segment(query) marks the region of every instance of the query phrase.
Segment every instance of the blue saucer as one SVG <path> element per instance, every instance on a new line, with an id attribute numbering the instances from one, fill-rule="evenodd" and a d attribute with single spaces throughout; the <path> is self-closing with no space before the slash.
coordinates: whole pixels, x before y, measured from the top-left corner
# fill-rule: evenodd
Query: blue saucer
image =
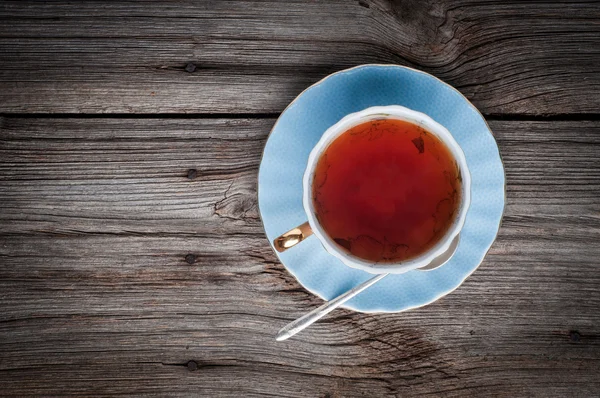
<path id="1" fill-rule="evenodd" d="M 308 220 L 302 206 L 302 179 L 309 153 L 326 129 L 348 114 L 370 107 L 397 104 L 425 113 L 448 129 L 464 151 L 472 179 L 472 199 L 457 251 L 450 261 L 435 270 L 427 271 L 414 270 L 403 274 L 389 276 L 348 302 L 346 308 L 363 312 L 397 312 L 429 304 L 456 289 L 478 267 L 497 235 L 505 204 L 505 180 L 504 171 L 497 145 L 489 128 L 483 117 L 467 99 L 455 89 L 429 74 L 405 67 L 390 65 L 364 65 L 332 74 L 301 93 L 284 111 L 273 128 L 265 147 L 259 173 L 258 195 L 260 212 L 268 240 L 272 243 L 275 238 Z M 306 289 L 324 299 L 330 300 L 374 275 L 348 267 L 325 250 L 316 237 L 312 237 L 283 253 L 276 253 L 284 265 Z"/>

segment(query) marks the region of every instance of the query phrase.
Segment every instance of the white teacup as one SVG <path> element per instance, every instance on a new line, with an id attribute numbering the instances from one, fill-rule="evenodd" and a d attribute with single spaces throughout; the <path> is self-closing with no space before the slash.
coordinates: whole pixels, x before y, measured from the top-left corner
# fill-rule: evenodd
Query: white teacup
<path id="1" fill-rule="evenodd" d="M 470 202 L 471 180 L 465 157 L 463 151 L 447 129 L 425 114 L 397 105 L 372 107 L 346 116 L 326 131 L 310 153 L 303 179 L 303 204 L 308 221 L 275 239 L 273 244 L 277 251 L 282 252 L 292 247 L 314 234 L 329 253 L 341 260 L 347 266 L 375 274 L 388 273 L 402 273 L 415 269 L 427 266 L 431 261 L 448 250 L 452 242 L 459 234 L 464 224 Z M 380 263 L 370 262 L 351 254 L 340 247 L 327 234 L 317 219 L 311 194 L 315 168 L 321 155 L 336 138 L 353 127 L 366 122 L 380 119 L 399 119 L 418 125 L 434 135 L 445 144 L 456 161 L 462 181 L 459 207 L 457 215 L 445 235 L 438 240 L 431 248 L 418 256 L 404 261 L 388 263 Z"/>

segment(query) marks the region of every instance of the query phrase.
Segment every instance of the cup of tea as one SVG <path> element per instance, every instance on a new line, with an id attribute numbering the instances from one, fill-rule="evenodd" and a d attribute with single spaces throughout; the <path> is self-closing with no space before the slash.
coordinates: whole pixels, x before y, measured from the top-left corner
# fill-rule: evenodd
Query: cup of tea
<path id="1" fill-rule="evenodd" d="M 310 153 L 303 179 L 303 205 L 308 221 L 273 240 L 274 247 L 280 252 L 286 251 L 314 234 L 328 252 L 350 267 L 373 273 L 402 273 L 425 266 L 448 249 L 463 227 L 470 202 L 470 175 L 463 151 L 447 129 L 425 114 L 401 106 L 394 105 L 372 107 L 346 116 L 326 131 Z"/>

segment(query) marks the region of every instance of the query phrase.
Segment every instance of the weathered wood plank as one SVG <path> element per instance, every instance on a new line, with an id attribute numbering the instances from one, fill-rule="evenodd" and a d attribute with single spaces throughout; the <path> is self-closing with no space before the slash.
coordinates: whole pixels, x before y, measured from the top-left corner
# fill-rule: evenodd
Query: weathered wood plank
<path id="1" fill-rule="evenodd" d="M 0 200 L 2 204 L 0 215 L 4 233 L 55 233 L 170 234 L 261 233 L 256 200 L 256 177 L 263 147 L 274 119 L 46 119 L 0 118 Z M 566 222 L 572 223 L 571 233 L 580 230 L 584 236 L 588 228 L 597 226 L 600 203 L 600 126 L 598 122 L 528 122 L 492 121 L 491 126 L 498 140 L 506 165 L 508 200 L 506 219 L 524 225 L 533 225 L 556 229 Z M 188 169 L 196 170 L 196 178 L 188 179 Z"/>
<path id="2" fill-rule="evenodd" d="M 5 118 L 0 120 L 0 325 L 0 395 L 110 394 L 236 396 L 468 396 L 594 396 L 600 392 L 600 299 L 597 243 L 600 238 L 600 122 L 529 122 L 491 121 L 503 154 L 508 180 L 508 205 L 500 236 L 480 269 L 459 289 L 435 304 L 399 315 L 366 315 L 340 310 L 287 343 L 276 343 L 272 338 L 279 327 L 321 302 L 304 290 L 278 263 L 262 233 L 256 210 L 256 175 L 262 148 L 274 119 L 47 119 Z M 189 168 L 198 170 L 195 179 L 187 179 Z"/>
<path id="3" fill-rule="evenodd" d="M 320 302 L 301 289 L 275 260 L 262 237 L 224 238 L 158 238 L 101 236 L 79 237 L 10 237 L 2 239 L 0 275 L 3 299 L 0 321 L 0 377 L 6 394 L 71 392 L 80 393 L 93 388 L 96 393 L 189 391 L 194 388 L 207 395 L 214 395 L 234 376 L 229 392 L 278 393 L 285 397 L 325 394 L 356 395 L 372 388 L 378 396 L 387 393 L 407 395 L 448 392 L 450 396 L 464 396 L 467 392 L 498 396 L 506 394 L 560 396 L 569 390 L 577 396 L 598 393 L 599 323 L 599 278 L 594 253 L 579 255 L 575 263 L 569 259 L 591 242 L 576 248 L 568 236 L 531 240 L 525 246 L 504 232 L 485 263 L 457 292 L 433 305 L 401 315 L 360 315 L 341 310 L 293 340 L 279 345 L 272 338 L 279 327 Z M 564 250 L 546 258 L 538 249 L 559 245 Z M 185 364 L 192 359 L 200 365 L 199 372 L 187 375 Z M 182 259 L 189 250 L 198 253 L 198 261 L 191 266 Z M 252 380 L 260 373 L 267 375 L 261 384 Z M 298 380 L 311 384 L 302 390 Z"/>
<path id="4" fill-rule="evenodd" d="M 406 1 L 362 0 L 317 2 L 303 1 L 153 2 L 152 6 L 140 1 L 119 2 L 107 7 L 104 2 L 36 2 L 4 1 L 0 5 L 0 112 L 131 113 L 230 113 L 279 112 L 305 87 L 334 71 L 365 63 L 393 63 L 417 67 L 438 76 L 458 88 L 486 114 L 536 114 L 596 113 L 600 105 L 600 54 L 598 46 L 600 7 L 596 2 L 557 2 L 433 1 Z"/>
<path id="5" fill-rule="evenodd" d="M 6 232 L 77 233 L 103 232 L 108 233 L 183 234 L 259 232 L 260 228 L 256 199 L 256 179 L 262 149 L 274 120 L 227 119 L 213 120 L 145 119 L 5 119 L 0 131 L 0 199 L 3 204 L 0 220 L 8 226 Z M 190 179 L 187 172 L 195 170 L 195 177 Z"/>

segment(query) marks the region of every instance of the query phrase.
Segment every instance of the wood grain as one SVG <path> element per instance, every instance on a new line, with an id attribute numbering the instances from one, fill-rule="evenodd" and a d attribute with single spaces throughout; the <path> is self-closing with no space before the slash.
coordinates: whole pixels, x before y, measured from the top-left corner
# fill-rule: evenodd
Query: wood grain
<path id="1" fill-rule="evenodd" d="M 600 198 L 600 46 L 600 3 L 584 1 L 386 1 L 204 1 L 42 2 L 4 1 L 0 3 L 0 367 L 0 396 L 102 396 L 122 394 L 145 396 L 433 397 L 491 396 L 587 397 L 600 396 Z M 323 302 L 300 286 L 276 259 L 262 231 L 257 205 L 257 173 L 263 146 L 277 114 L 303 89 L 332 72 L 364 63 L 394 63 L 423 69 L 459 88 L 490 120 L 506 166 L 507 206 L 499 236 L 480 268 L 455 292 L 431 305 L 401 314 L 360 314 L 340 309 L 293 339 L 279 344 L 272 338 L 280 327 Z"/>
<path id="2" fill-rule="evenodd" d="M 600 105 L 600 49 L 598 45 L 600 8 L 597 2 L 447 1 L 403 1 L 362 0 L 358 1 L 296 1 L 158 2 L 124 1 L 106 6 L 105 2 L 39 2 L 3 1 L 0 6 L 0 113 L 268 113 L 279 112 L 304 88 L 334 71 L 366 63 L 388 63 L 412 66 L 429 72 L 458 88 L 486 114 L 596 114 Z"/>
<path id="3" fill-rule="evenodd" d="M 600 392 L 600 275 L 598 271 L 600 228 L 600 123 L 596 121 L 541 122 L 491 121 L 506 166 L 508 203 L 500 235 L 481 267 L 458 290 L 432 305 L 401 314 L 358 314 L 341 309 L 291 340 L 277 344 L 272 337 L 281 326 L 322 302 L 303 289 L 279 264 L 262 233 L 256 207 L 256 175 L 263 146 L 274 119 L 10 118 L 0 118 L 0 386 L 0 395 L 101 395 L 116 394 L 155 395 L 336 397 L 349 396 L 597 396 Z M 188 178 L 190 168 L 196 170 L 195 178 Z"/>
<path id="4" fill-rule="evenodd" d="M 4 222 L 12 233 L 31 232 L 32 227 L 43 233 L 83 233 L 182 234 L 259 232 L 261 228 L 256 205 L 256 184 L 258 167 L 263 146 L 274 121 L 241 119 L 192 119 L 3 119 L 0 179 L 4 185 L 2 192 Z M 195 169 L 196 177 L 189 180 L 187 172 Z M 20 224 L 27 227 L 29 231 L 21 229 Z"/>
<path id="5" fill-rule="evenodd" d="M 261 233 L 256 202 L 256 178 L 263 147 L 275 119 L 104 119 L 50 119 L 2 118 L 0 122 L 0 199 L 4 206 L 0 216 L 6 233 L 55 233 L 182 234 L 246 232 Z M 496 135 L 506 167 L 508 198 L 507 216 L 546 217 L 548 223 L 554 217 L 577 217 L 588 228 L 599 210 L 600 178 L 599 122 L 550 122 L 490 121 L 491 126 Z M 195 179 L 188 179 L 189 169 L 197 170 Z"/>

